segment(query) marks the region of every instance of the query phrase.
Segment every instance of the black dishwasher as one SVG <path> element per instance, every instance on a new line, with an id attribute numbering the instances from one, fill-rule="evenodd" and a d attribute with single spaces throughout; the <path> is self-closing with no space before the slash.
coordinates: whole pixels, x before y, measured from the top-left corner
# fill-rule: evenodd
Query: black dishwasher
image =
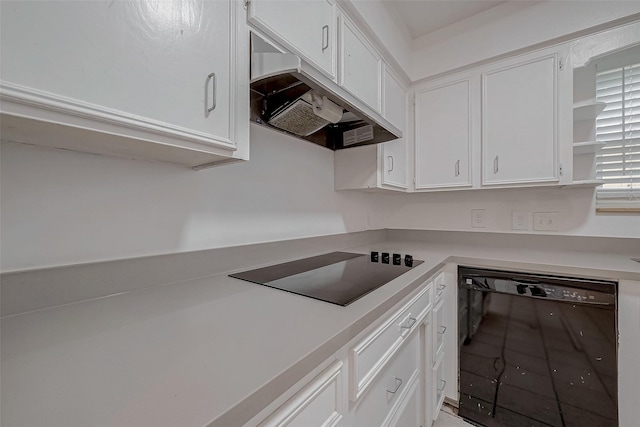
<path id="1" fill-rule="evenodd" d="M 617 373 L 616 282 L 482 269 L 459 266 L 459 307 L 460 387 L 459 415 L 475 425 L 491 427 L 548 426 L 618 426 L 617 393 Z"/>

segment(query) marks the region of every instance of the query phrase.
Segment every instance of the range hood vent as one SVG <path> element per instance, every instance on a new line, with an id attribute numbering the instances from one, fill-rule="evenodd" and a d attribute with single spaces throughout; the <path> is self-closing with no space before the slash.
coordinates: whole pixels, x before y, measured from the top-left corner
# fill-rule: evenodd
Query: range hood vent
<path id="1" fill-rule="evenodd" d="M 402 132 L 373 110 L 362 103 L 334 82 L 307 64 L 295 55 L 281 52 L 252 33 L 251 76 L 251 121 L 335 150 L 390 141 L 402 136 Z"/>

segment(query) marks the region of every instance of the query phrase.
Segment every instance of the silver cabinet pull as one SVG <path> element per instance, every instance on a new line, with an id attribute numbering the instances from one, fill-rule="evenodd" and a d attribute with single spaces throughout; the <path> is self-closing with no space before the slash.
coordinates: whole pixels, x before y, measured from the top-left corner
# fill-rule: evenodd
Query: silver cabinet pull
<path id="1" fill-rule="evenodd" d="M 442 385 L 443 384 L 441 389 L 439 388 L 436 390 L 439 392 L 443 392 L 446 387 L 446 383 L 448 383 L 444 380 L 441 380 Z"/>
<path id="2" fill-rule="evenodd" d="M 401 325 L 400 328 L 403 329 L 411 329 L 416 322 L 418 320 L 415 318 L 409 318 L 409 320 L 408 325 L 404 326 Z"/>
<path id="3" fill-rule="evenodd" d="M 402 384 L 402 379 L 395 377 L 396 383 L 395 389 L 393 390 L 387 390 L 388 393 L 392 393 L 394 394 L 398 391 Z"/>
<path id="4" fill-rule="evenodd" d="M 457 160 L 455 166 L 455 175 L 456 177 L 460 175 L 460 160 Z"/>
<path id="5" fill-rule="evenodd" d="M 216 86 L 217 82 L 215 73 L 210 73 L 207 78 L 207 89 L 210 83 L 211 84 L 212 90 L 212 101 L 211 106 L 207 107 L 207 112 L 209 113 L 216 109 Z"/>
<path id="6" fill-rule="evenodd" d="M 329 46 L 329 26 L 325 24 L 322 28 L 322 52 L 324 52 Z"/>
<path id="7" fill-rule="evenodd" d="M 394 168 L 393 157 L 394 156 L 388 156 L 388 160 L 389 164 L 388 172 L 392 172 Z"/>
<path id="8" fill-rule="evenodd" d="M 446 329 L 446 326 L 442 325 L 441 327 L 441 331 L 438 332 L 438 334 L 443 335 L 446 331 L 447 327 Z"/>
<path id="9" fill-rule="evenodd" d="M 446 287 L 446 285 L 444 284 L 440 284 L 438 287 L 439 290 L 444 290 Z"/>
<path id="10" fill-rule="evenodd" d="M 494 160 L 494 174 L 497 174 L 499 170 L 499 157 L 497 154 Z"/>

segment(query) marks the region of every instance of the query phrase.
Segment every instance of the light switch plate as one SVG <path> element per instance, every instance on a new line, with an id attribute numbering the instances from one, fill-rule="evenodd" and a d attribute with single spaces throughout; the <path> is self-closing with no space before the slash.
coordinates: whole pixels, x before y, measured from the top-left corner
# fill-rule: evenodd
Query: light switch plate
<path id="1" fill-rule="evenodd" d="M 531 213 L 527 211 L 512 211 L 512 230 L 530 230 L 531 226 Z"/>
<path id="2" fill-rule="evenodd" d="M 533 229 L 537 231 L 558 231 L 558 212 L 533 212 Z"/>
<path id="3" fill-rule="evenodd" d="M 471 214 L 471 224 L 472 228 L 485 228 L 486 226 L 486 211 L 483 209 L 472 209 Z"/>

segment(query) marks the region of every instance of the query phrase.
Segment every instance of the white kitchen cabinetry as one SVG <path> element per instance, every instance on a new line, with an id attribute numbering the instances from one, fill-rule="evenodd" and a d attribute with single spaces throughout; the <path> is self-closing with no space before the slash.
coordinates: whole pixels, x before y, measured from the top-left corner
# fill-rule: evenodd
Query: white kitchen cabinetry
<path id="1" fill-rule="evenodd" d="M 309 63 L 332 79 L 336 78 L 336 43 L 337 25 L 336 6 L 333 0 L 286 1 L 280 0 L 249 0 L 248 5 L 248 19 L 251 24 L 280 44 Z"/>
<path id="2" fill-rule="evenodd" d="M 558 148 L 560 139 L 566 136 L 564 128 L 568 112 L 565 103 L 568 98 L 564 93 L 568 82 L 565 51 L 547 50 L 500 62 L 484 69 L 482 73 L 482 185 L 559 182 Z M 558 94 L 561 87 L 563 94 Z"/>
<path id="3" fill-rule="evenodd" d="M 341 377 L 343 365 L 341 361 L 336 361 L 287 402 L 259 426 L 262 427 L 302 427 L 315 426 L 332 427 L 337 426 L 343 416 L 342 401 L 341 397 L 342 387 Z"/>
<path id="4" fill-rule="evenodd" d="M 388 67 L 385 67 L 383 86 L 383 116 L 401 130 L 404 136 L 395 140 L 387 142 L 382 144 L 379 150 L 383 168 L 382 173 L 382 185 L 405 189 L 407 188 L 408 175 L 407 164 L 407 146 L 408 136 L 406 132 L 407 124 L 407 92 L 400 80 Z"/>
<path id="5" fill-rule="evenodd" d="M 239 2 L 228 0 L 212 2 L 61 2 L 2 2 L 2 37 L 1 102 L 3 139 L 96 153 L 162 160 L 194 166 L 206 163 L 248 158 L 248 54 L 248 32 Z"/>
<path id="6" fill-rule="evenodd" d="M 352 94 L 377 112 L 381 111 L 382 64 L 380 56 L 356 27 L 345 15 L 340 14 L 340 62 L 339 84 Z"/>
<path id="7" fill-rule="evenodd" d="M 467 187 L 471 185 L 471 148 L 473 143 L 479 143 L 479 133 L 472 122 L 472 116 L 477 115 L 479 111 L 479 87 L 479 79 L 477 75 L 444 80 L 420 89 L 415 92 L 415 190 L 457 187 Z"/>
<path id="8" fill-rule="evenodd" d="M 396 307 L 380 317 L 380 321 L 373 324 L 315 369 L 320 373 L 308 376 L 283 396 L 244 426 L 322 426 L 363 427 L 378 426 L 401 427 L 429 427 L 437 414 L 433 400 L 437 398 L 441 404 L 444 397 L 442 385 L 446 375 L 441 360 L 456 358 L 446 352 L 446 344 L 437 354 L 438 362 L 432 356 L 434 330 L 432 309 L 435 297 L 442 304 L 446 297 L 451 271 L 457 267 L 451 263 L 434 277 L 427 280 L 414 292 Z"/>
<path id="9" fill-rule="evenodd" d="M 336 151 L 334 159 L 335 190 L 356 189 L 371 189 L 380 188 L 400 190 L 406 190 L 408 181 L 408 157 L 406 128 L 407 124 L 407 92 L 401 80 L 385 65 L 383 84 L 383 116 L 390 122 L 401 130 L 405 136 L 385 143 L 359 147 Z"/>

